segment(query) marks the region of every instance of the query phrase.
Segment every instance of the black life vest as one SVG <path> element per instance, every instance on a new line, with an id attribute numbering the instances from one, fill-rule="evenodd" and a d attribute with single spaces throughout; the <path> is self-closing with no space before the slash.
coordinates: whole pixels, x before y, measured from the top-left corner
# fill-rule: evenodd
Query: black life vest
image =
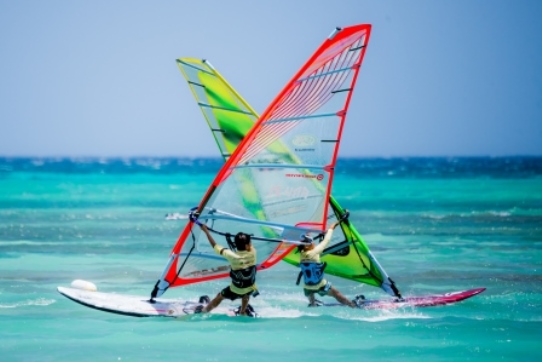
<path id="1" fill-rule="evenodd" d="M 255 265 L 239 270 L 230 270 L 230 276 L 232 280 L 233 285 L 238 288 L 246 288 L 251 286 L 255 283 L 256 277 L 256 266 Z"/>
<path id="2" fill-rule="evenodd" d="M 326 263 L 305 262 L 301 262 L 300 265 L 301 271 L 298 278 L 297 283 L 298 285 L 300 280 L 301 276 L 303 276 L 304 282 L 307 285 L 316 285 L 321 282 L 324 276 L 324 270 L 326 266 Z"/>

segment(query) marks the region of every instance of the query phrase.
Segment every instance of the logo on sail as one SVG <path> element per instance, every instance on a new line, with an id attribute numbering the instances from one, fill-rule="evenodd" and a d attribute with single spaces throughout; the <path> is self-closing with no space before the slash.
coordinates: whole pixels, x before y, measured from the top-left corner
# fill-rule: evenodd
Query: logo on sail
<path id="1" fill-rule="evenodd" d="M 302 178 L 315 179 L 319 181 L 323 180 L 325 175 L 321 174 L 316 175 L 312 174 L 296 174 L 288 173 L 284 176 L 291 178 Z"/>
<path id="2" fill-rule="evenodd" d="M 316 141 L 315 137 L 311 135 L 307 134 L 297 135 L 291 141 L 294 146 L 301 147 L 307 147 L 313 145 Z"/>

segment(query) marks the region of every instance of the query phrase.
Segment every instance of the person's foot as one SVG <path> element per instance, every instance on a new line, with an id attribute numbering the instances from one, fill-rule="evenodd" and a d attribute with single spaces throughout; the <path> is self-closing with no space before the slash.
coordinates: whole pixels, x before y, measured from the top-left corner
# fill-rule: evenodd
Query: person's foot
<path id="1" fill-rule="evenodd" d="M 323 304 L 323 302 L 319 300 L 315 299 L 314 302 L 308 304 L 310 305 L 307 306 L 311 307 L 315 307 L 322 306 Z"/>
<path id="2" fill-rule="evenodd" d="M 360 294 L 361 295 L 356 295 L 352 302 L 356 307 L 360 307 L 364 302 L 365 301 L 365 297 L 364 296 Z"/>
<path id="3" fill-rule="evenodd" d="M 257 314 L 252 306 L 250 304 L 246 306 L 245 313 L 241 314 L 240 311 L 241 307 L 240 306 L 234 310 L 235 315 L 238 316 L 242 315 L 244 316 L 253 317 L 257 317 Z"/>

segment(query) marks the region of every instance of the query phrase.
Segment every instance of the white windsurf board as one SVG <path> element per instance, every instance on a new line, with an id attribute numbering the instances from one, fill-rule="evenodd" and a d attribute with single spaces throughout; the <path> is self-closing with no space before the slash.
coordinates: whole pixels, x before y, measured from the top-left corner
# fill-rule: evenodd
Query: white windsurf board
<path id="1" fill-rule="evenodd" d="M 58 292 L 69 299 L 87 307 L 103 311 L 122 315 L 138 317 L 180 317 L 189 315 L 194 313 L 195 308 L 200 305 L 205 306 L 209 299 L 202 295 L 199 302 L 176 299 L 165 299 L 157 298 L 154 302 L 150 302 L 149 297 L 112 293 L 98 292 L 95 287 L 84 289 L 79 288 L 83 281 L 77 281 L 78 288 L 61 287 L 57 287 Z M 238 308 L 234 308 L 227 311 L 227 316 L 236 316 Z M 250 317 L 258 317 L 257 313 L 252 309 L 250 313 Z M 93 283 L 83 282 L 88 284 L 92 287 Z"/>

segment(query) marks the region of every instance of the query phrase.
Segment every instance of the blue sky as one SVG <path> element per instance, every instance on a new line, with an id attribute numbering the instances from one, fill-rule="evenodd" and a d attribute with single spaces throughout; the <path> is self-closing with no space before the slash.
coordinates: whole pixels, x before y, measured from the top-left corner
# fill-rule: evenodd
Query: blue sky
<path id="1" fill-rule="evenodd" d="M 20 1 L 0 0 L 0 156 L 219 156 L 215 144 L 184 80 L 175 63 L 177 57 L 207 58 L 260 113 L 335 27 L 364 23 L 373 24 L 372 35 L 349 111 L 339 156 L 473 156 L 542 155 L 542 1 L 464 0 L 367 1 L 363 0 L 184 1 Z"/>

